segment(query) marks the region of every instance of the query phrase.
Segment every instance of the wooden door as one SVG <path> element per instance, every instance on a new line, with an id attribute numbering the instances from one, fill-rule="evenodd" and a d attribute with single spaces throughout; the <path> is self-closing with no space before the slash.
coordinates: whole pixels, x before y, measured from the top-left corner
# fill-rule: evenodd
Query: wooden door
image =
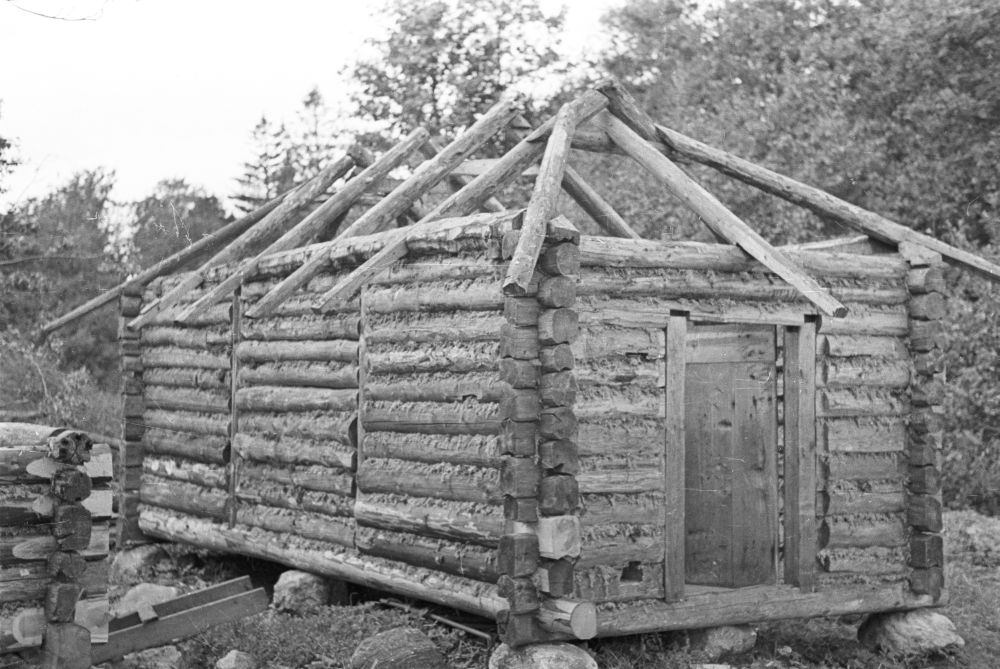
<path id="1" fill-rule="evenodd" d="M 685 582 L 692 584 L 733 587 L 775 582 L 777 473 L 775 460 L 777 443 L 776 396 L 776 329 L 772 326 L 718 325 L 693 325 L 688 328 L 685 349 Z"/>

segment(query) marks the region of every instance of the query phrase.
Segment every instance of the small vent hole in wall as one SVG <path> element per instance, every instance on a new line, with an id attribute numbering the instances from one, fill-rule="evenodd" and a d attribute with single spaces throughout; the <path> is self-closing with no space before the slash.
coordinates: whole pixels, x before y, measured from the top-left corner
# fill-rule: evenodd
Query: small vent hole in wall
<path id="1" fill-rule="evenodd" d="M 642 582 L 643 578 L 643 573 L 639 562 L 634 561 L 629 563 L 622 571 L 620 581 L 625 582 Z"/>

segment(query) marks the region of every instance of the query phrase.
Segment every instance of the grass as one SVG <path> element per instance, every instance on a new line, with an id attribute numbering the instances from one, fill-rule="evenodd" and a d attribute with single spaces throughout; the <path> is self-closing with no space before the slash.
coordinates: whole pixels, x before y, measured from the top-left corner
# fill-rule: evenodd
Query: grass
<path id="1" fill-rule="evenodd" d="M 946 536 L 950 553 L 947 575 L 951 600 L 940 610 L 954 622 L 967 645 L 952 655 L 894 659 L 878 655 L 863 648 L 855 639 L 859 618 L 796 620 L 759 625 L 756 647 L 749 653 L 721 660 L 743 669 L 886 669 L 953 668 L 985 669 L 997 666 L 1000 650 L 1000 521 L 966 511 L 946 514 Z M 483 640 L 433 621 L 422 608 L 403 611 L 370 601 L 352 606 L 332 606 L 315 616 L 300 617 L 270 612 L 210 630 L 181 644 L 188 667 L 210 667 L 232 648 L 252 653 L 264 667 L 346 668 L 354 648 L 368 635 L 407 624 L 421 628 L 435 641 L 455 669 L 486 667 L 491 649 Z M 683 632 L 595 640 L 585 645 L 602 669 L 686 669 L 697 662 L 688 651 Z M 207 561 L 202 568 L 228 574 L 232 568 Z"/>

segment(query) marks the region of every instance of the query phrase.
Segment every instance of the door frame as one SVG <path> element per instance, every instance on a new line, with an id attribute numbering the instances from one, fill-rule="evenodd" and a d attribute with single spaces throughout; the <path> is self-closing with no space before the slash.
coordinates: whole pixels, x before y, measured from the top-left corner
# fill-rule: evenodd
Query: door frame
<path id="1" fill-rule="evenodd" d="M 805 592 L 814 590 L 816 575 L 817 530 L 815 514 L 817 470 L 816 427 L 816 345 L 817 317 L 805 314 L 802 325 L 754 323 L 758 325 L 773 325 L 783 337 L 783 409 L 784 461 L 781 473 L 784 479 L 783 550 L 783 582 Z M 664 442 L 662 451 L 664 552 L 664 599 L 669 602 L 684 599 L 686 525 L 685 520 L 685 403 L 686 345 L 689 315 L 682 312 L 670 312 L 665 333 L 665 389 Z"/>

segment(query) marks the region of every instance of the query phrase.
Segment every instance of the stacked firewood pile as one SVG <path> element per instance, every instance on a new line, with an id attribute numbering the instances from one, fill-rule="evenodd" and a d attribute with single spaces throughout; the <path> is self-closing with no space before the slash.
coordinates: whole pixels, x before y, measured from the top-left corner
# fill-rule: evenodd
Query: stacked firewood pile
<path id="1" fill-rule="evenodd" d="M 20 423 L 0 423 L 0 653 L 21 652 L 46 667 L 90 667 L 91 643 L 107 641 L 108 610 L 107 587 L 110 518 L 112 514 L 112 454 L 108 444 L 95 445 L 91 437 L 81 431 Z"/>

